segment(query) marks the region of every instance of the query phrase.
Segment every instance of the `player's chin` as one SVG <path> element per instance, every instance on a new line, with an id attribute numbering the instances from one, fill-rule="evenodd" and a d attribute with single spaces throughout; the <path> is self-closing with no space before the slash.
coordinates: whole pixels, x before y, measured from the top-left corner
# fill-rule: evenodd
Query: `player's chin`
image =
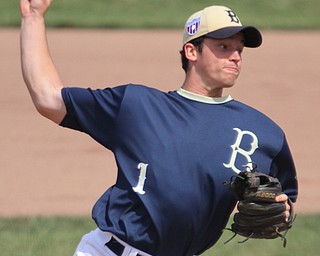
<path id="1" fill-rule="evenodd" d="M 230 88 L 234 86 L 236 82 L 236 79 L 228 79 L 230 80 L 226 80 L 223 84 L 223 87 L 226 88 Z"/>
<path id="2" fill-rule="evenodd" d="M 237 80 L 238 76 L 239 75 L 234 74 L 230 74 L 229 77 L 228 75 L 224 81 L 224 86 L 225 88 L 229 88 L 234 86 Z"/>

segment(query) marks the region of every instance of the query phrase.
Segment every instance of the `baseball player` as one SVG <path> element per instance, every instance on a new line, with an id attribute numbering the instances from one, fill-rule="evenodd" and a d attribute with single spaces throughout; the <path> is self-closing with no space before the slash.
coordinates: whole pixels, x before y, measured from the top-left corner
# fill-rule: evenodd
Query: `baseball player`
<path id="1" fill-rule="evenodd" d="M 21 0 L 20 5 L 22 21 L 21 26 L 21 55 L 23 76 L 33 101 L 39 113 L 61 126 L 84 132 L 114 153 L 119 174 L 116 183 L 103 194 L 93 207 L 93 218 L 98 228 L 82 237 L 74 256 L 131 255 L 184 256 L 199 255 L 214 245 L 220 237 L 236 204 L 234 197 L 223 183 L 254 162 L 258 163 L 259 169 L 278 178 L 283 186 L 283 192 L 276 197 L 276 202 L 284 202 L 286 207 L 282 214 L 288 219 L 297 196 L 297 184 L 295 168 L 284 133 L 276 124 L 263 114 L 223 93 L 223 89 L 232 87 L 240 74 L 244 47 L 259 47 L 263 41 L 258 28 L 242 25 L 237 15 L 231 9 L 221 6 L 211 6 L 193 14 L 187 21 L 184 29 L 181 56 L 186 76 L 181 88 L 169 93 L 142 85 L 128 84 L 97 90 L 64 86 L 50 56 L 45 33 L 45 14 L 50 5 L 51 0 Z"/>

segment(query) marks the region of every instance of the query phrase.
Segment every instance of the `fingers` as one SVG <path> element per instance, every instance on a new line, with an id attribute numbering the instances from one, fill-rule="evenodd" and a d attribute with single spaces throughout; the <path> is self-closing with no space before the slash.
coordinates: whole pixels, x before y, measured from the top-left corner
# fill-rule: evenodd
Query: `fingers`
<path id="1" fill-rule="evenodd" d="M 21 0 L 20 3 L 20 12 L 22 17 L 27 16 L 30 12 L 30 1 L 28 0 Z"/>
<path id="2" fill-rule="evenodd" d="M 286 202 L 286 209 L 285 213 L 286 221 L 290 221 L 289 220 L 291 214 L 290 213 L 290 209 L 291 209 L 290 205 Z"/>
<path id="3" fill-rule="evenodd" d="M 281 202 L 285 203 L 286 207 L 286 209 L 284 213 L 286 218 L 286 221 L 288 221 L 291 214 L 290 215 L 291 208 L 288 202 L 288 196 L 285 194 L 282 194 L 278 195 L 275 199 L 276 202 Z"/>
<path id="4" fill-rule="evenodd" d="M 279 195 L 275 197 L 275 202 L 286 202 L 288 200 L 288 196 L 287 195 L 282 193 L 283 194 L 279 194 Z"/>
<path id="5" fill-rule="evenodd" d="M 37 14 L 43 16 L 45 16 L 44 15 L 51 4 L 52 0 L 20 0 L 20 9 L 21 15 L 22 17 L 26 17 L 31 15 L 33 14 Z"/>

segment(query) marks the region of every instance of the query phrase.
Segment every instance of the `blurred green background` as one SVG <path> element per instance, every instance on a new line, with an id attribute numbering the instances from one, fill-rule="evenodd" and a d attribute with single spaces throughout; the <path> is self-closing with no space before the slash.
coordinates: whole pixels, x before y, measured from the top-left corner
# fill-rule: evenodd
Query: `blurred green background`
<path id="1" fill-rule="evenodd" d="M 181 28 L 190 14 L 207 6 L 212 5 L 225 5 L 234 10 L 241 19 L 243 24 L 252 24 L 264 29 L 320 29 L 320 0 L 89 0 L 54 0 L 50 10 L 47 14 L 47 26 L 54 27 L 73 27 L 96 28 Z M 13 26 L 19 26 L 20 22 L 19 5 L 19 0 L 1 0 L 0 5 L 0 26 L 4 27 Z"/>

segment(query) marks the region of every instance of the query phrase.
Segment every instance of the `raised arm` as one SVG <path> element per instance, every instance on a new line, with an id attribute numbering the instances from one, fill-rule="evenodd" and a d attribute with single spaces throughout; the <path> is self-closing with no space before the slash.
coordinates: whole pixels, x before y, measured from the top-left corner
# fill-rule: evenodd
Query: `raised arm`
<path id="1" fill-rule="evenodd" d="M 66 109 L 61 94 L 61 90 L 63 86 L 59 75 L 50 55 L 48 47 L 44 17 L 47 10 L 53 0 L 20 0 L 21 24 L 20 44 L 21 50 L 21 64 L 23 77 L 32 98 L 33 102 L 39 113 L 54 122 L 60 124 L 66 113 Z"/>

